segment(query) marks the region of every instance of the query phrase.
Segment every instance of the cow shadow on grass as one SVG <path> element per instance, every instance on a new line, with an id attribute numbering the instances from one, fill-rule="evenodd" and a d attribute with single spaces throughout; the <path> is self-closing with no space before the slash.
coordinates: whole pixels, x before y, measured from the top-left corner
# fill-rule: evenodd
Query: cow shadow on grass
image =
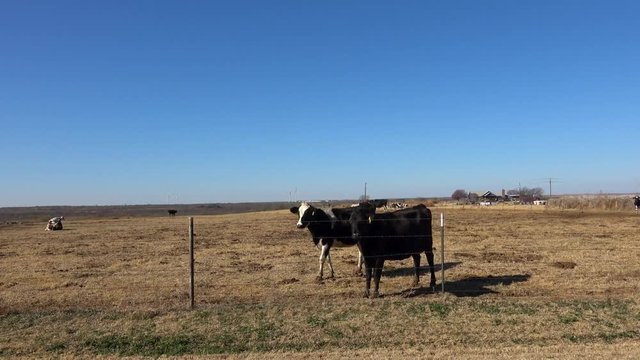
<path id="1" fill-rule="evenodd" d="M 471 277 L 459 280 L 445 282 L 445 292 L 460 297 L 476 297 L 488 294 L 498 294 L 501 292 L 490 289 L 489 287 L 500 285 L 504 286 L 508 286 L 516 283 L 528 281 L 531 275 L 525 274 L 519 275 L 508 275 L 494 276 L 490 275 L 485 277 Z M 404 290 L 394 294 L 388 295 L 399 295 L 405 297 L 415 297 L 430 294 L 441 291 L 441 283 L 439 282 L 434 290 L 430 287 L 423 287 Z"/>

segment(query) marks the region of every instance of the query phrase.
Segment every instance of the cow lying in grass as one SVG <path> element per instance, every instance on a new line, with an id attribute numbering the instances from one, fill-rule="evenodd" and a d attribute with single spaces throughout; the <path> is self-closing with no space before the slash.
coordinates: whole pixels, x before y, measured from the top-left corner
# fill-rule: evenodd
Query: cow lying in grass
<path id="1" fill-rule="evenodd" d="M 61 217 L 56 217 L 52 218 L 49 220 L 45 229 L 46 231 L 50 231 L 63 230 L 63 225 L 62 220 L 64 220 L 64 216 L 59 216 Z"/>

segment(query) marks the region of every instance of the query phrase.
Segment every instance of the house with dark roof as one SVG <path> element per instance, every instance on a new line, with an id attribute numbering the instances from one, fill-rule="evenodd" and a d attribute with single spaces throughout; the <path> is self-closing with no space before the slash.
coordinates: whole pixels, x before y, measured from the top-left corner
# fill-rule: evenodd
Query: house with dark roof
<path id="1" fill-rule="evenodd" d="M 501 196 L 495 194 L 490 191 L 486 191 L 483 195 L 480 196 L 480 200 L 483 201 L 487 201 L 492 203 L 497 202 L 503 199 Z"/>

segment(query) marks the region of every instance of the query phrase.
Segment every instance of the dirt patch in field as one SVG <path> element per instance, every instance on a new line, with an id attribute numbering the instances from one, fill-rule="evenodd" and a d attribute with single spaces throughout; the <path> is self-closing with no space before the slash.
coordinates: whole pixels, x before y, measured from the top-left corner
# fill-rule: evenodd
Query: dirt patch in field
<path id="1" fill-rule="evenodd" d="M 506 253 L 494 252 L 486 252 L 480 257 L 488 262 L 527 262 L 538 261 L 543 258 L 541 255 L 535 254 Z"/>
<path id="2" fill-rule="evenodd" d="M 570 261 L 559 261 L 551 263 L 551 266 L 562 269 L 573 269 L 578 265 L 574 262 Z"/>

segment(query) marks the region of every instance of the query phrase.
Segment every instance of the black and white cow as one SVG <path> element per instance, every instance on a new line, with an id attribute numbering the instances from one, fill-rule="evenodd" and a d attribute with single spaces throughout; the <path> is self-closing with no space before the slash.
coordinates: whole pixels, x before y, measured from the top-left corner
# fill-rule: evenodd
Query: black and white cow
<path id="1" fill-rule="evenodd" d="M 415 269 L 415 274 L 413 286 L 417 286 L 419 282 L 420 253 L 425 252 L 427 259 L 431 276 L 430 287 L 435 287 L 436 282 L 432 241 L 432 220 L 431 211 L 424 205 L 419 205 L 414 207 L 392 212 L 376 214 L 373 206 L 362 206 L 354 210 L 350 218 L 350 222 L 352 226 L 352 237 L 358 242 L 358 246 L 364 259 L 366 275 L 365 296 L 369 297 L 372 273 L 374 278 L 374 290 L 373 297 L 377 297 L 379 293 L 379 283 L 385 260 L 400 260 L 412 257 Z"/>
<path id="2" fill-rule="evenodd" d="M 391 204 L 390 207 L 394 209 L 403 209 L 408 207 L 409 206 L 405 203 L 397 202 Z"/>
<path id="3" fill-rule="evenodd" d="M 330 251 L 331 247 L 348 247 L 356 245 L 357 241 L 352 238 L 352 234 L 351 225 L 349 221 L 351 214 L 356 208 L 336 208 L 325 210 L 313 206 L 303 201 L 300 206 L 290 208 L 291 212 L 299 216 L 297 224 L 297 228 L 302 229 L 306 227 L 312 235 L 312 239 L 315 245 L 320 248 L 319 271 L 317 276 L 318 280 L 323 278 L 324 264 L 327 259 L 330 270 L 330 277 L 334 277 L 334 271 L 331 260 Z M 362 263 L 362 258 L 359 252 L 358 257 L 358 272 L 361 273 Z"/>
<path id="4" fill-rule="evenodd" d="M 56 217 L 52 218 L 49 220 L 45 229 L 46 231 L 50 231 L 63 230 L 63 225 L 62 220 L 64 220 L 64 216 L 59 216 L 61 217 Z"/>
<path id="5" fill-rule="evenodd" d="M 636 196 L 632 199 L 634 199 L 634 204 L 636 212 L 638 212 L 640 209 L 640 196 Z"/>

